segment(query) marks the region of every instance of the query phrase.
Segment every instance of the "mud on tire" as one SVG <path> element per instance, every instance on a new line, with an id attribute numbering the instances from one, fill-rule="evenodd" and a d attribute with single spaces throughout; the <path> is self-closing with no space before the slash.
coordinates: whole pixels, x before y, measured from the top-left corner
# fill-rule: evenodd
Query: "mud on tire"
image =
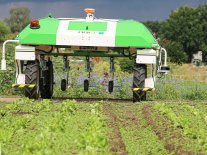
<path id="1" fill-rule="evenodd" d="M 145 79 L 147 76 L 147 66 L 144 64 L 136 64 L 135 62 L 134 67 L 134 71 L 133 84 L 133 88 L 144 88 L 145 86 Z M 138 91 L 133 91 L 133 102 L 137 102 L 146 100 L 146 92 Z"/>

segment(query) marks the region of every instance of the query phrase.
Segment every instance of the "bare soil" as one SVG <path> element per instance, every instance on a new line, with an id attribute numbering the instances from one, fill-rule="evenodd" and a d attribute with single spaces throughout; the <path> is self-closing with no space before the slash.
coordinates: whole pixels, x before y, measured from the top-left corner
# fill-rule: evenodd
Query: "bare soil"
<path id="1" fill-rule="evenodd" d="M 114 154 L 126 155 L 127 154 L 126 147 L 122 139 L 121 133 L 120 133 L 118 125 L 119 119 L 118 121 L 117 117 L 114 112 L 113 109 L 110 104 L 106 103 L 103 104 L 103 108 L 104 114 L 109 118 L 107 119 L 106 120 L 107 126 L 110 128 L 112 128 L 112 132 L 110 136 L 109 134 L 110 140 L 111 146 L 112 146 L 110 151 Z"/>
<path id="2" fill-rule="evenodd" d="M 12 112 L 12 114 L 19 115 L 32 114 L 29 112 Z"/>
<path id="3" fill-rule="evenodd" d="M 12 102 L 16 100 L 23 99 L 20 97 L 0 97 L 0 103 L 3 102 Z"/>

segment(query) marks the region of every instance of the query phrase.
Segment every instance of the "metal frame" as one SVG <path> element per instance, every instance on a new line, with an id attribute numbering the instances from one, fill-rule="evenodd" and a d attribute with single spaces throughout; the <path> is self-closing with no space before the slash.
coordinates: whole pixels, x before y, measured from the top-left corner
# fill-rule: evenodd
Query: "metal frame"
<path id="1" fill-rule="evenodd" d="M 96 57 L 131 57 L 129 56 L 128 56 L 120 54 L 113 54 L 101 52 L 93 52 L 79 51 L 80 52 L 68 53 L 45 53 L 45 55 L 54 56 L 81 56 Z"/>
<path id="2" fill-rule="evenodd" d="M 89 74 L 88 78 L 90 78 L 90 74 L 91 70 L 89 67 L 90 67 L 89 57 L 109 57 L 110 59 L 110 66 L 111 80 L 113 80 L 114 72 L 115 71 L 114 66 L 114 58 L 117 57 L 126 57 L 130 58 L 135 57 L 138 55 L 134 53 L 134 54 L 125 55 L 124 52 L 117 52 L 117 54 L 109 53 L 111 52 L 95 51 L 80 50 L 70 53 L 62 53 L 56 52 L 58 53 L 53 53 L 50 51 L 49 53 L 45 52 L 35 51 L 37 58 L 37 60 L 39 55 L 39 60 L 41 63 L 41 68 L 44 70 L 48 69 L 46 68 L 45 67 L 45 61 L 44 57 L 53 56 L 57 57 L 58 56 L 63 56 L 64 64 L 64 71 L 68 72 L 67 73 L 67 85 L 68 83 L 68 73 L 70 69 L 69 66 L 69 62 L 67 58 L 69 56 L 75 56 L 86 57 L 86 72 L 89 72 Z M 10 42 L 16 43 L 20 43 L 20 41 L 18 40 L 6 40 L 3 44 L 2 56 L 1 65 L 1 70 L 6 70 L 6 61 L 5 56 L 6 50 L 5 52 L 6 44 Z M 159 52 L 157 52 L 157 57 L 159 58 L 158 65 L 158 73 L 162 66 L 162 52 L 164 52 L 164 66 L 167 67 L 167 52 L 164 48 L 160 47 Z M 133 91 L 155 91 L 155 88 L 134 88 Z M 20 84 L 16 84 L 11 87 L 33 87 L 33 85 Z M 153 74 L 157 71 L 154 71 L 154 69 L 155 65 L 153 63 L 152 66 L 151 75 L 153 79 L 155 78 Z M 15 68 L 19 69 L 18 70 L 16 77 L 17 78 L 19 77 L 17 76 L 21 73 L 20 68 L 21 66 Z M 19 65 L 16 66 L 20 65 L 19 61 L 15 62 Z M 164 70 L 163 73 L 166 73 Z"/>

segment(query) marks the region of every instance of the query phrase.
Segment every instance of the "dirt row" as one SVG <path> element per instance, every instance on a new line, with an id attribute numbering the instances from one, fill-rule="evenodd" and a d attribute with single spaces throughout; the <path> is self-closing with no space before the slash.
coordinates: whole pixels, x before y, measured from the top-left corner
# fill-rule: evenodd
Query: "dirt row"
<path id="1" fill-rule="evenodd" d="M 108 136 L 110 137 L 110 141 L 111 145 L 112 146 L 110 151 L 114 154 L 126 155 L 127 154 L 126 147 L 122 139 L 122 138 L 121 134 L 119 130 L 118 123 L 119 120 L 118 120 L 116 115 L 115 115 L 114 111 L 111 106 L 110 104 L 104 103 L 103 105 L 103 109 L 104 113 L 107 117 L 106 122 L 108 127 L 111 128 L 112 128 L 112 133 L 109 135 Z"/>
<path id="2" fill-rule="evenodd" d="M 171 153 L 176 154 L 191 155 L 194 153 L 189 151 L 186 151 L 185 147 L 184 149 L 182 144 L 187 144 L 187 143 L 182 136 L 181 132 L 180 131 L 175 129 L 173 123 L 169 123 L 164 116 L 157 113 L 156 113 L 151 105 L 144 105 L 142 109 L 142 113 L 147 123 L 147 125 L 151 126 L 156 135 L 158 136 L 159 140 L 165 144 L 165 149 L 167 150 Z M 137 118 L 134 104 L 130 104 L 120 107 L 124 114 L 121 114 L 121 118 L 118 117 L 114 111 L 116 110 L 111 105 L 107 103 L 103 103 L 103 109 L 104 113 L 108 118 L 106 121 L 109 128 L 112 128 L 113 132 L 112 135 L 109 135 L 112 148 L 111 151 L 114 154 L 128 154 L 126 148 L 126 144 L 123 143 L 121 132 L 120 134 L 119 124 L 123 127 L 128 127 L 132 126 L 134 127 L 139 126 L 139 118 Z M 138 103 L 137 106 L 139 106 Z"/>

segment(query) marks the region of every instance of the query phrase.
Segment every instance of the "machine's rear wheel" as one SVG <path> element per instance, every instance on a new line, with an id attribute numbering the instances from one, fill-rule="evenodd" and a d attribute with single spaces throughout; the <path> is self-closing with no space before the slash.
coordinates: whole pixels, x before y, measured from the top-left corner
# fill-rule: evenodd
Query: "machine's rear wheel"
<path id="1" fill-rule="evenodd" d="M 147 75 L 147 66 L 143 64 L 136 64 L 135 62 L 134 67 L 134 71 L 133 84 L 133 88 L 144 88 L 145 86 L 145 79 Z M 142 100 L 146 100 L 146 92 L 138 91 L 133 91 L 133 102 L 137 102 Z"/>
<path id="2" fill-rule="evenodd" d="M 113 81 L 109 81 L 108 91 L 111 93 L 112 91 L 113 93 L 113 89 L 114 85 Z"/>
<path id="3" fill-rule="evenodd" d="M 61 82 L 61 90 L 63 91 L 67 90 L 66 89 L 67 82 L 66 79 L 62 79 Z"/>
<path id="4" fill-rule="evenodd" d="M 89 80 L 85 79 L 87 80 L 84 80 L 84 91 L 87 92 L 88 92 L 89 86 Z"/>
<path id="5" fill-rule="evenodd" d="M 29 88 L 25 87 L 25 96 L 30 98 L 31 99 L 38 99 L 39 97 L 39 72 L 40 74 L 39 67 L 39 63 L 36 59 L 36 61 L 28 61 L 27 63 L 25 77 L 25 84 L 35 84 L 35 87 L 31 88 Z"/>
<path id="6" fill-rule="evenodd" d="M 46 70 L 44 76 L 46 77 L 44 77 L 46 81 L 46 85 L 44 86 L 40 86 L 42 87 L 41 90 L 41 97 L 46 99 L 50 99 L 52 97 L 53 93 L 53 82 L 54 78 L 53 69 L 53 65 L 51 61 L 48 61 L 46 64 L 48 68 L 48 70 Z"/>

